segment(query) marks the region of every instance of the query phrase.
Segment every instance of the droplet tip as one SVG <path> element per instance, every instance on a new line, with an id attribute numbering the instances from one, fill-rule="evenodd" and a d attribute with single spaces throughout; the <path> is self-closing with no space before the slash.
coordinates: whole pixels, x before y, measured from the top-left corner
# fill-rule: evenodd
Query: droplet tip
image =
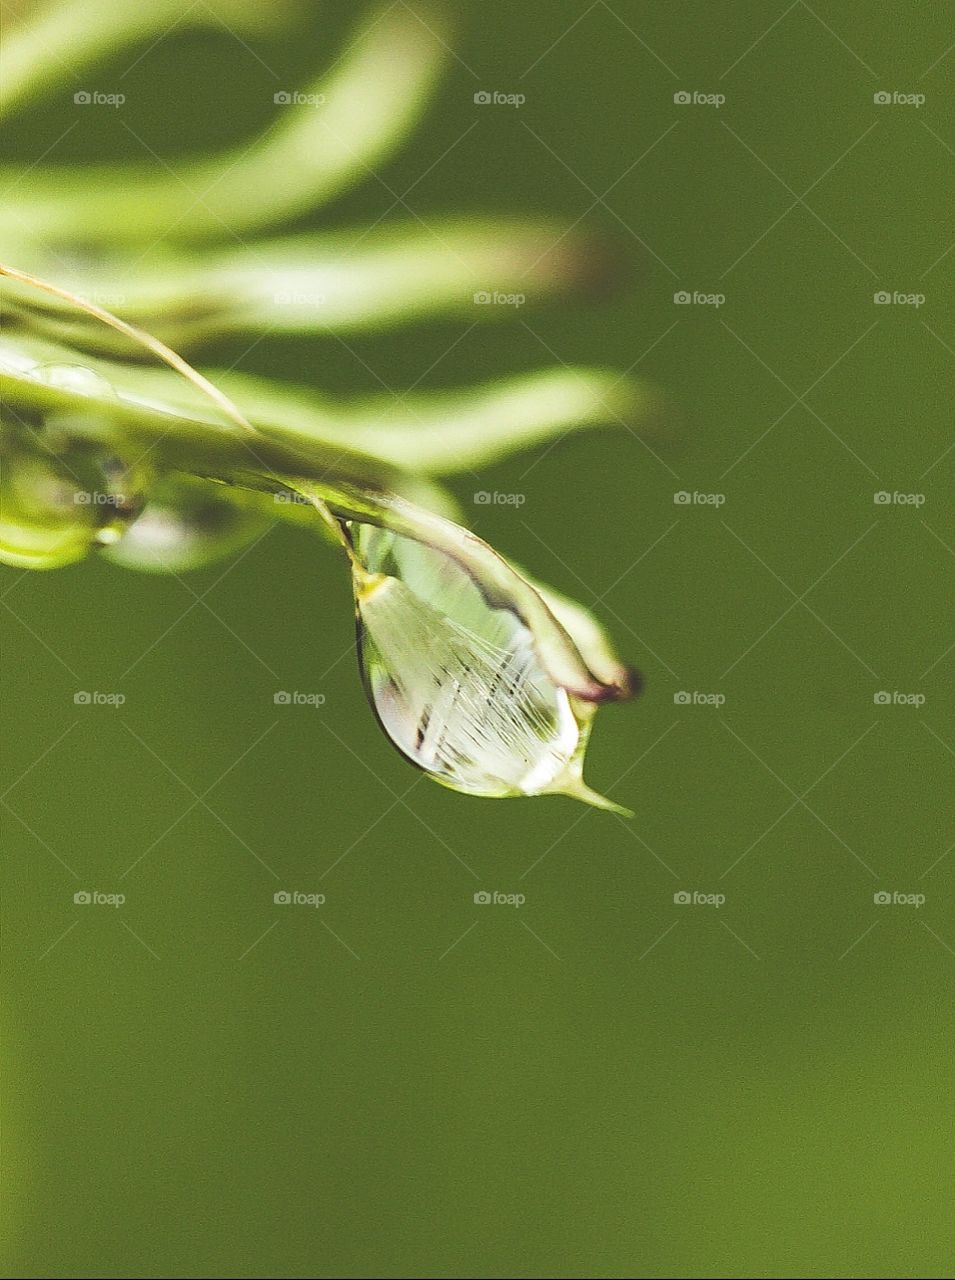
<path id="1" fill-rule="evenodd" d="M 561 784 L 553 788 L 554 793 L 568 796 L 598 809 L 613 813 L 622 818 L 633 819 L 635 815 L 633 811 L 611 800 L 587 785 L 581 777 L 563 780 Z"/>

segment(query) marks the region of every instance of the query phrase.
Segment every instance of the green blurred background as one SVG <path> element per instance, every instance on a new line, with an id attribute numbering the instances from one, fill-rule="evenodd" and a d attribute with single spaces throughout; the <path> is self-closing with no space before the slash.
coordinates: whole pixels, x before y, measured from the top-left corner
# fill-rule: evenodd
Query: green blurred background
<path id="1" fill-rule="evenodd" d="M 955 122 L 949 6 L 923 4 L 587 3 L 474 0 L 460 5 L 457 56 L 415 141 L 312 225 L 374 220 L 402 193 L 418 216 L 464 210 L 554 213 L 616 243 L 622 270 L 610 296 L 520 312 L 497 326 L 437 323 L 371 338 L 238 341 L 207 359 L 349 392 L 450 386 L 563 361 L 627 367 L 668 390 L 679 412 L 644 443 L 621 429 L 587 434 L 463 480 L 455 487 L 480 534 L 597 611 L 646 678 L 644 697 L 600 716 L 590 758 L 591 781 L 637 811 L 631 824 L 560 799 L 482 803 L 434 787 L 403 763 L 378 732 L 355 673 L 348 581 L 334 554 L 303 533 L 279 527 L 239 560 L 177 581 L 128 574 L 102 563 L 27 578 L 5 570 L 5 1050 L 8 1270 L 21 1276 L 947 1275 L 953 1256 L 952 980 L 955 968 L 952 693 L 952 313 Z M 347 41 L 354 7 L 324 3 L 275 38 L 177 31 L 90 74 L 90 87 L 127 93 L 124 109 L 76 112 L 66 88 L 8 126 L 4 154 L 15 161 L 144 156 L 127 125 L 165 159 L 248 135 L 269 122 L 276 87 L 302 87 Z M 73 706 L 77 689 L 125 693 L 123 708 Z M 127 895 L 122 908 L 73 905 L 78 889 Z M 276 689 L 323 693 L 323 707 L 273 705 Z M 321 908 L 274 905 L 277 890 L 326 894 Z M 524 494 L 524 506 L 474 506 L 475 490 Z M 520 108 L 474 104 L 479 90 L 525 94 Z M 521 908 L 474 904 L 480 890 L 525 895 Z M 923 305 L 875 305 L 879 291 L 925 294 Z M 677 291 L 725 295 L 724 305 L 674 304 Z M 924 94 L 924 105 L 873 102 L 879 91 Z M 924 505 L 873 502 L 881 491 L 924 494 Z M 677 491 L 725 495 L 723 505 L 674 502 Z M 723 105 L 673 101 L 677 92 L 724 95 Z M 680 893 L 724 895 L 723 905 L 674 901 Z M 924 904 L 874 901 L 876 893 L 924 895 Z M 878 705 L 877 691 L 925 698 Z"/>

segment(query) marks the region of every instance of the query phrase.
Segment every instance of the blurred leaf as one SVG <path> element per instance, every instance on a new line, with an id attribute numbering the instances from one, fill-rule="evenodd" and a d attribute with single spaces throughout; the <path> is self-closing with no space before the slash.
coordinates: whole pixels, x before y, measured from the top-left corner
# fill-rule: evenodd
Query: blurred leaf
<path id="1" fill-rule="evenodd" d="M 441 16 L 427 8 L 427 22 L 404 4 L 390 4 L 363 22 L 360 31 L 330 74 L 314 83 L 305 94 L 315 102 L 280 104 L 280 116 L 272 130 L 251 145 L 243 144 L 212 159 L 177 163 L 175 173 L 153 165 L 65 166 L 56 170 L 39 165 L 20 173 L 0 172 L 0 183 L 17 189 L 0 214 L 0 227 L 15 239 L 26 234 L 46 242 L 151 242 L 158 238 L 185 240 L 230 237 L 292 216 L 328 201 L 360 179 L 408 136 L 428 99 L 447 54 Z"/>
<path id="2" fill-rule="evenodd" d="M 181 0 L 85 0 L 81 5 L 72 0 L 54 0 L 31 7 L 18 24 L 11 24 L 4 36 L 3 73 L 0 77 L 0 114 L 39 97 L 70 77 L 71 73 L 137 42 L 144 41 L 157 32 L 163 34 L 175 27 L 211 25 L 220 29 L 224 23 L 240 31 L 255 31 L 276 26 L 288 15 L 296 0 L 270 0 L 267 9 L 257 0 L 217 0 L 216 11 L 202 3 L 184 7 Z"/>
<path id="3" fill-rule="evenodd" d="M 246 374 L 206 371 L 210 380 L 234 400 L 256 427 L 271 441 L 286 444 L 321 467 L 333 466 L 351 475 L 381 480 L 401 471 L 436 477 L 483 466 L 520 450 L 594 425 L 634 425 L 652 420 L 660 405 L 656 391 L 610 371 L 571 367 L 496 380 L 479 387 L 401 397 L 380 396 L 343 404 L 313 391 Z M 36 366 L 80 361 L 112 388 L 105 411 L 123 415 L 143 408 L 209 424 L 211 405 L 197 390 L 167 369 L 127 364 L 77 353 L 66 346 L 11 333 L 0 344 L 0 367 L 28 374 Z M 44 394 L 26 386 L 18 394 L 28 397 Z"/>
<path id="4" fill-rule="evenodd" d="M 601 280 L 607 265 L 605 254 L 590 240 L 569 234 L 559 223 L 543 220 L 442 217 L 423 228 L 419 222 L 375 225 L 362 229 L 299 236 L 229 248 L 199 251 L 165 246 L 144 258 L 131 252 L 65 259 L 25 240 L 16 246 L 20 265 L 112 309 L 181 350 L 192 350 L 206 341 L 232 332 L 273 333 L 373 330 L 439 315 L 464 315 L 476 320 L 511 320 L 518 309 Z M 34 290 L 19 295 L 46 317 L 46 331 L 67 340 L 82 340 L 94 350 L 129 352 L 110 331 L 52 297 L 38 304 Z"/>

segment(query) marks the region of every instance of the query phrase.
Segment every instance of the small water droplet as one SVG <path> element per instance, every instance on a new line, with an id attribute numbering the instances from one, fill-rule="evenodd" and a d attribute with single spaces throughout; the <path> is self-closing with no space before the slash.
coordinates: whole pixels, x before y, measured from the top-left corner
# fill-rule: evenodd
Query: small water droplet
<path id="1" fill-rule="evenodd" d="M 37 365 L 30 370 L 30 377 L 49 386 L 80 395 L 104 399 L 116 399 L 116 393 L 110 382 L 105 377 L 86 367 L 79 365 L 50 363 Z"/>
<path id="2" fill-rule="evenodd" d="M 120 462 L 82 445 L 56 452 L 45 439 L 46 433 L 23 430 L 21 424 L 4 421 L 0 453 L 0 561 L 17 567 L 39 569 L 59 568 L 84 558 L 93 547 L 118 536 L 140 508 L 139 480 Z"/>
<path id="3" fill-rule="evenodd" d="M 176 573 L 200 567 L 237 551 L 266 529 L 270 521 L 257 510 L 246 508 L 219 495 L 217 485 L 183 477 L 175 480 L 166 479 L 151 493 L 142 512 L 103 553 L 105 558 L 123 567 L 147 572 Z"/>

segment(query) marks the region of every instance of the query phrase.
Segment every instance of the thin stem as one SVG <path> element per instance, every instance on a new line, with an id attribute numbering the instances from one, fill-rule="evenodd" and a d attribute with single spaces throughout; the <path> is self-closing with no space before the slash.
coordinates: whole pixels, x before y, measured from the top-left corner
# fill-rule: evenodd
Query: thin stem
<path id="1" fill-rule="evenodd" d="M 192 383 L 212 400 L 242 429 L 256 435 L 255 429 L 231 400 L 180 356 L 160 340 L 143 330 L 126 322 L 107 310 L 61 287 L 0 262 L 0 276 L 16 280 L 61 299 L 124 335 L 153 354 Z"/>

